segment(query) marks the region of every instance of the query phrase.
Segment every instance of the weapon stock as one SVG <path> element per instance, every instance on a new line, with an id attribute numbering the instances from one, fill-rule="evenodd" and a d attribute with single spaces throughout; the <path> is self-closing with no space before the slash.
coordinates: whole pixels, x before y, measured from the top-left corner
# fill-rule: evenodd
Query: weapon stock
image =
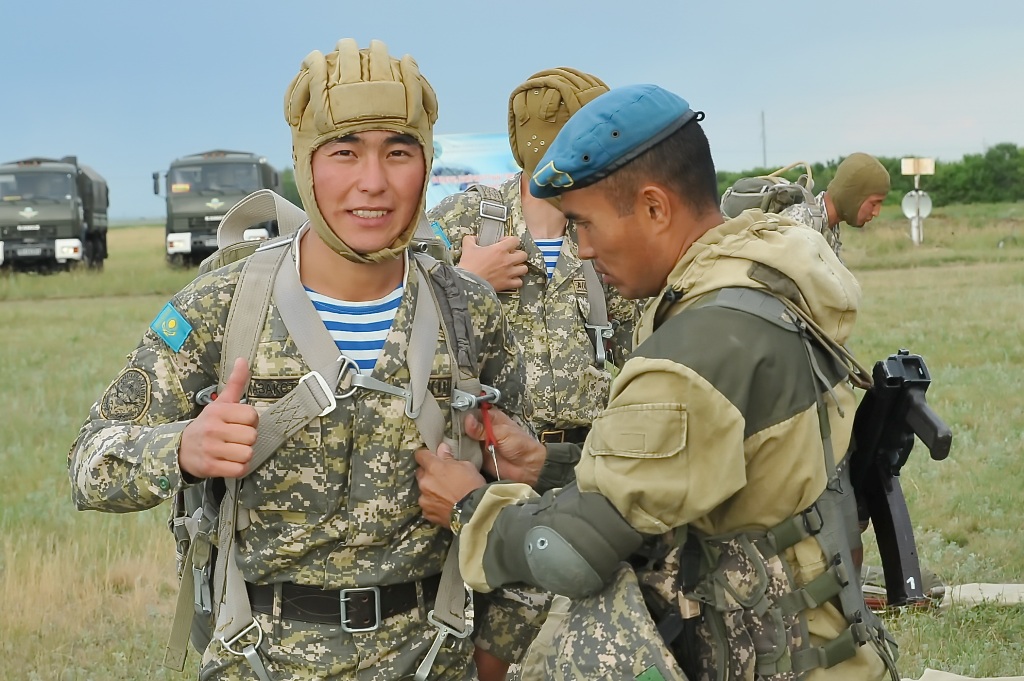
<path id="1" fill-rule="evenodd" d="M 869 517 L 874 527 L 885 578 L 888 605 L 897 606 L 916 603 L 925 599 L 921 585 L 921 575 L 912 526 L 899 478 L 899 474 L 913 447 L 915 435 L 926 445 L 933 460 L 942 460 L 948 456 L 952 438 L 950 429 L 927 404 L 925 393 L 932 380 L 923 358 L 901 349 L 898 353 L 876 363 L 872 373 L 873 383 L 855 413 L 850 455 L 851 479 L 862 521 Z"/>

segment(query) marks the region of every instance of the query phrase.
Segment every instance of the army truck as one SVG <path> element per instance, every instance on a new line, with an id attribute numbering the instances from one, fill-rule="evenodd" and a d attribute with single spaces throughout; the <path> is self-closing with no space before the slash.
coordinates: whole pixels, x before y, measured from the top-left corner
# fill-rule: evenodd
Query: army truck
<path id="1" fill-rule="evenodd" d="M 186 156 L 174 160 L 166 173 L 165 180 L 166 210 L 165 247 L 168 263 L 178 266 L 196 265 L 217 249 L 217 228 L 225 213 L 247 195 L 259 189 L 268 188 L 280 193 L 280 175 L 264 158 L 252 153 L 219 149 Z M 247 231 L 246 239 L 268 238 L 277 235 L 277 224 L 266 223 Z M 154 194 L 160 195 L 160 172 L 152 174 Z"/>
<path id="2" fill-rule="evenodd" d="M 101 269 L 107 256 L 107 240 L 109 193 L 107 183 L 94 169 L 78 163 L 76 156 L 68 156 L 60 159 L 29 158 L 0 165 L 0 267 L 20 270 L 49 271 L 64 269 L 83 263 L 94 269 Z"/>

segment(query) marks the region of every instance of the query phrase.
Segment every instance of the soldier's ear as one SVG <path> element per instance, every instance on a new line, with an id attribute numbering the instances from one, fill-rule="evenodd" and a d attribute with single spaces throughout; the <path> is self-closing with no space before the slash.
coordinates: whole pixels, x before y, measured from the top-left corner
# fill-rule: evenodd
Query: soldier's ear
<path id="1" fill-rule="evenodd" d="M 635 207 L 636 211 L 642 213 L 643 219 L 656 227 L 664 227 L 670 224 L 672 217 L 672 204 L 665 189 L 655 184 L 643 185 L 638 191 L 636 199 L 637 204 Z"/>

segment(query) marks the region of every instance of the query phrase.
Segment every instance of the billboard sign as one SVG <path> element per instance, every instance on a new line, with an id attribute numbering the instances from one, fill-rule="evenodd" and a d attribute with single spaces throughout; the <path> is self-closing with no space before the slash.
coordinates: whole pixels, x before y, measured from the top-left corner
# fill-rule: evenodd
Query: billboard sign
<path id="1" fill-rule="evenodd" d="M 431 208 L 447 196 L 463 191 L 472 184 L 483 184 L 496 187 L 520 170 L 511 153 L 508 136 L 502 133 L 482 133 L 478 134 L 443 134 L 434 136 L 434 154 L 433 165 L 427 191 L 427 209 Z"/>

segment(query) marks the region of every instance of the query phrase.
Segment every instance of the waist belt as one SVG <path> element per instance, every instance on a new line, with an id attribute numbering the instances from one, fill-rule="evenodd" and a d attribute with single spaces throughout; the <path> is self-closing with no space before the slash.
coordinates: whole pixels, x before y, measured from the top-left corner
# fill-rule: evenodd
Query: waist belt
<path id="1" fill-rule="evenodd" d="M 375 586 L 333 590 L 287 582 L 281 585 L 282 593 L 281 618 L 305 622 L 340 625 L 345 632 L 364 632 L 376 630 L 384 619 L 410 610 L 418 606 L 417 583 L 422 585 L 424 600 L 429 607 L 435 599 L 440 581 L 440 574 L 419 581 L 383 586 Z M 273 614 L 275 584 L 260 585 L 246 583 L 252 611 Z"/>
<path id="2" fill-rule="evenodd" d="M 538 432 L 538 437 L 541 443 L 559 443 L 566 442 L 578 444 L 582 444 L 585 440 L 590 431 L 590 427 L 584 426 L 564 429 L 544 429 Z"/>

